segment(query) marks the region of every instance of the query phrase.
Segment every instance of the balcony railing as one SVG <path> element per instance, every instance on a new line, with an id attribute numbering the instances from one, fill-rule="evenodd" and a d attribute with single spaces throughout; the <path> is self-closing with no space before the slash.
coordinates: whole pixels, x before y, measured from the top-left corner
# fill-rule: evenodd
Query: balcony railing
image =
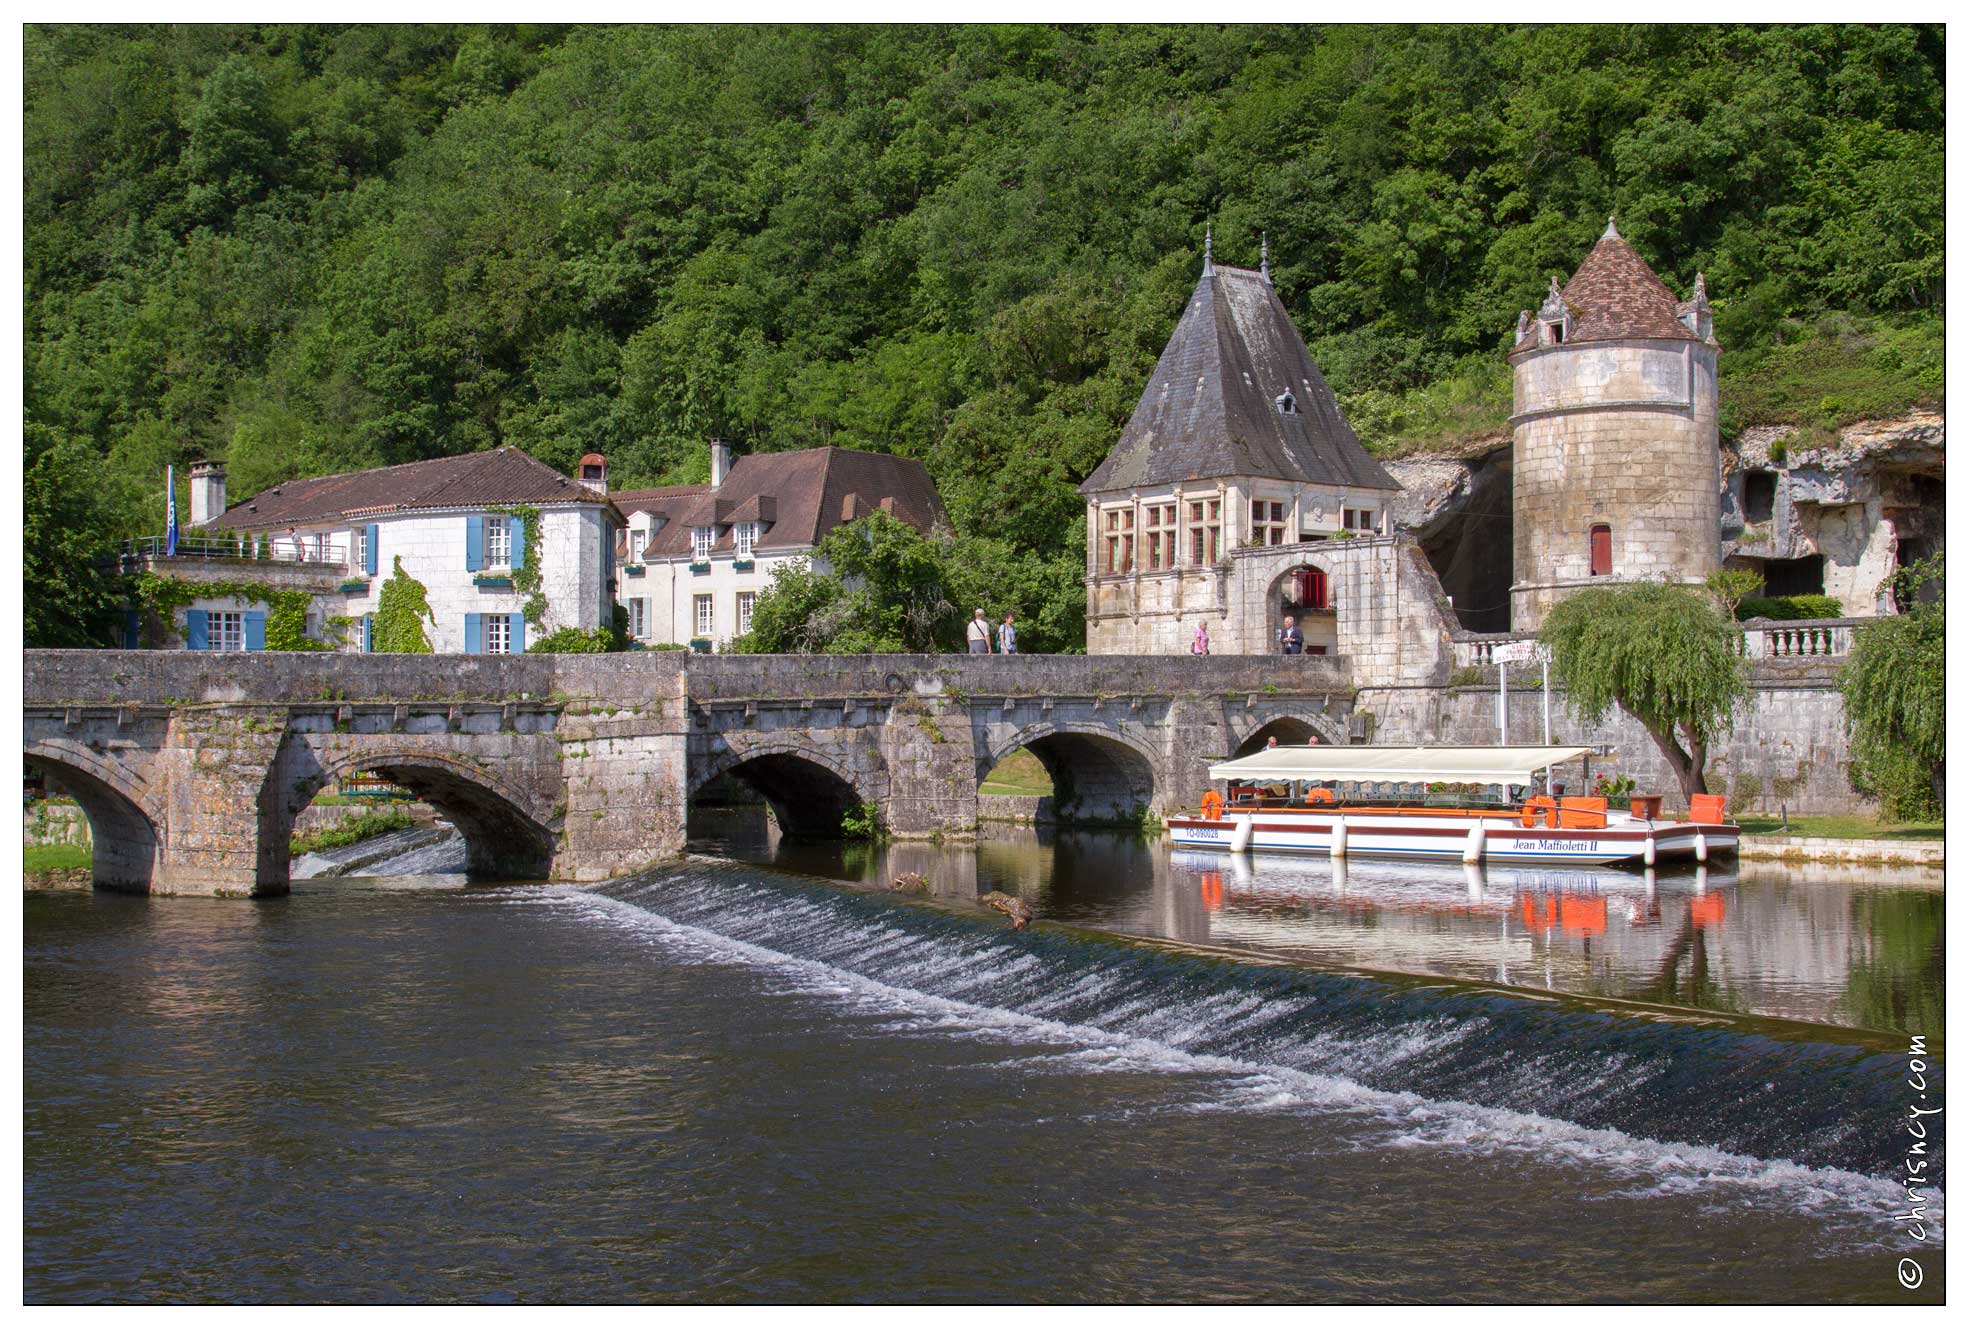
<path id="1" fill-rule="evenodd" d="M 1749 658 L 1769 659 L 1803 657 L 1843 657 L 1851 652 L 1854 629 L 1866 620 L 1829 619 L 1825 620 L 1793 620 L 1746 625 L 1742 640 L 1742 654 Z"/>
<path id="2" fill-rule="evenodd" d="M 303 536 L 297 540 L 283 537 L 273 539 L 238 537 L 228 539 L 180 538 L 174 554 L 167 554 L 167 540 L 163 537 L 143 537 L 127 541 L 122 556 L 130 560 L 160 560 L 168 558 L 201 560 L 222 559 L 227 560 L 322 565 L 338 569 L 348 569 L 350 553 L 346 542 Z"/>
<path id="3" fill-rule="evenodd" d="M 1751 659 L 1840 658 L 1851 652 L 1854 629 L 1868 621 L 1861 619 L 1830 619 L 1759 622 L 1743 625 L 1738 642 L 1738 654 Z M 1456 667 L 1488 667 L 1495 664 L 1495 651 L 1511 643 L 1536 641 L 1532 634 L 1464 634 L 1453 641 L 1453 656 Z"/>

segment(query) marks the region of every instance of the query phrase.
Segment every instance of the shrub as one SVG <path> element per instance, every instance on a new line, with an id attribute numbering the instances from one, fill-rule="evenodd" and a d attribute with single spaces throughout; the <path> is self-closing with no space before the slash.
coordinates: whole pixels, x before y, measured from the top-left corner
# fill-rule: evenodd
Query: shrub
<path id="1" fill-rule="evenodd" d="M 1774 620 L 1794 620 L 1844 617 L 1844 608 L 1837 599 L 1826 595 L 1809 594 L 1803 595 L 1757 598 L 1744 600 L 1737 606 L 1736 617 L 1740 622 L 1755 618 Z"/>

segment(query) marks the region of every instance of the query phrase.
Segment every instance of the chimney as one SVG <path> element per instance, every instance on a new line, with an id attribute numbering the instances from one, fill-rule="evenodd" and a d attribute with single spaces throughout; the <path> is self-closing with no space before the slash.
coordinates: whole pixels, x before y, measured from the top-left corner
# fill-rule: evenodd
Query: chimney
<path id="1" fill-rule="evenodd" d="M 606 459 L 602 454 L 592 453 L 583 456 L 578 463 L 578 479 L 582 486 L 597 494 L 606 495 L 607 489 L 607 470 Z"/>
<path id="2" fill-rule="evenodd" d="M 733 466 L 732 448 L 730 444 L 714 438 L 710 443 L 711 465 L 710 490 L 715 493 L 721 486 Z"/>
<path id="3" fill-rule="evenodd" d="M 192 464 L 190 472 L 190 500 L 189 527 L 200 527 L 217 519 L 224 514 L 226 507 L 226 473 L 222 463 L 210 461 L 197 461 Z"/>

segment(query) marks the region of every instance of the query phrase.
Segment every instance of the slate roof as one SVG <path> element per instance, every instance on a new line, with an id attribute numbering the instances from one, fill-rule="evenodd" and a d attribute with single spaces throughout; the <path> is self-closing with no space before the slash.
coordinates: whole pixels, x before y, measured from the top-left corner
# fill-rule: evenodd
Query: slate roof
<path id="1" fill-rule="evenodd" d="M 418 509 L 575 503 L 605 504 L 607 499 L 517 448 L 504 448 L 362 471 L 284 482 L 230 507 L 202 530 L 279 531 L 291 527 L 315 526 Z"/>
<path id="2" fill-rule="evenodd" d="M 1112 452 L 1079 488 L 1084 495 L 1196 479 L 1251 476 L 1329 485 L 1392 490 L 1401 488 L 1362 448 L 1269 280 L 1261 271 L 1215 266 L 1202 277 L 1160 358 L 1146 390 Z M 1274 401 L 1289 389 L 1295 400 L 1296 414 L 1282 414 Z"/>
<path id="3" fill-rule="evenodd" d="M 829 447 L 790 452 L 739 455 L 715 495 L 706 484 L 617 491 L 609 496 L 626 516 L 643 511 L 668 519 L 646 546 L 645 558 L 654 560 L 691 554 L 691 526 L 720 526 L 713 551 L 728 551 L 735 547 L 731 524 L 748 520 L 769 522 L 754 548 L 769 552 L 812 547 L 837 525 L 883 508 L 925 533 L 948 518 L 927 470 L 918 461 L 890 455 Z M 626 554 L 626 534 L 618 543 L 619 552 Z"/>
<path id="4" fill-rule="evenodd" d="M 1560 293 L 1574 321 L 1566 339 L 1568 343 L 1641 338 L 1701 341 L 1679 318 L 1680 301 L 1643 258 L 1620 236 L 1610 220 L 1606 231 Z M 1514 349 L 1528 349 L 1538 344 L 1535 324 Z"/>

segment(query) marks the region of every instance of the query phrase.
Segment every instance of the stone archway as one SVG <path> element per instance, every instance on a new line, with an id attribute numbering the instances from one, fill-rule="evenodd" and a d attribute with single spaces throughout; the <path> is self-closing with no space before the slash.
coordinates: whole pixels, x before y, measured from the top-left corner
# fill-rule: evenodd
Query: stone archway
<path id="1" fill-rule="evenodd" d="M 1307 558 L 1280 573 L 1268 586 L 1266 602 L 1269 628 L 1264 644 L 1268 650 L 1275 649 L 1271 637 L 1287 615 L 1294 617 L 1305 641 L 1305 653 L 1313 655 L 1337 655 L 1339 651 L 1337 624 L 1338 584 L 1325 566 Z"/>
<path id="2" fill-rule="evenodd" d="M 147 809 L 144 783 L 78 743 L 41 741 L 26 744 L 25 759 L 76 800 L 89 824 L 92 843 L 93 881 L 96 888 L 148 894 L 160 863 L 162 839 L 157 822 Z"/>
<path id="3" fill-rule="evenodd" d="M 794 740 L 765 740 L 732 746 L 707 761 L 692 775 L 691 796 L 694 806 L 702 792 L 726 777 L 754 793 L 768 806 L 782 833 L 802 838 L 828 838 L 840 836 L 844 818 L 866 803 L 882 805 L 885 790 L 864 788 L 865 782 L 811 745 Z"/>
<path id="4" fill-rule="evenodd" d="M 1067 823 L 1096 824 L 1135 823 L 1157 807 L 1158 784 L 1156 755 L 1114 730 L 1090 725 L 1041 724 L 1025 727 L 980 759 L 979 781 L 1007 756 L 1022 747 L 1033 753 L 1046 769 L 1054 784 L 1053 811 L 1057 819 Z"/>
<path id="5" fill-rule="evenodd" d="M 432 807 L 457 830 L 466 845 L 468 877 L 481 880 L 539 880 L 551 873 L 555 837 L 547 824 L 530 808 L 530 799 L 482 768 L 445 752 L 412 746 L 358 747 L 340 753 L 320 753 L 297 739 L 274 764 L 259 799 L 259 883 L 264 888 L 285 887 L 288 881 L 289 850 L 295 818 L 329 782 L 358 770 L 371 771 L 404 788 Z"/>

